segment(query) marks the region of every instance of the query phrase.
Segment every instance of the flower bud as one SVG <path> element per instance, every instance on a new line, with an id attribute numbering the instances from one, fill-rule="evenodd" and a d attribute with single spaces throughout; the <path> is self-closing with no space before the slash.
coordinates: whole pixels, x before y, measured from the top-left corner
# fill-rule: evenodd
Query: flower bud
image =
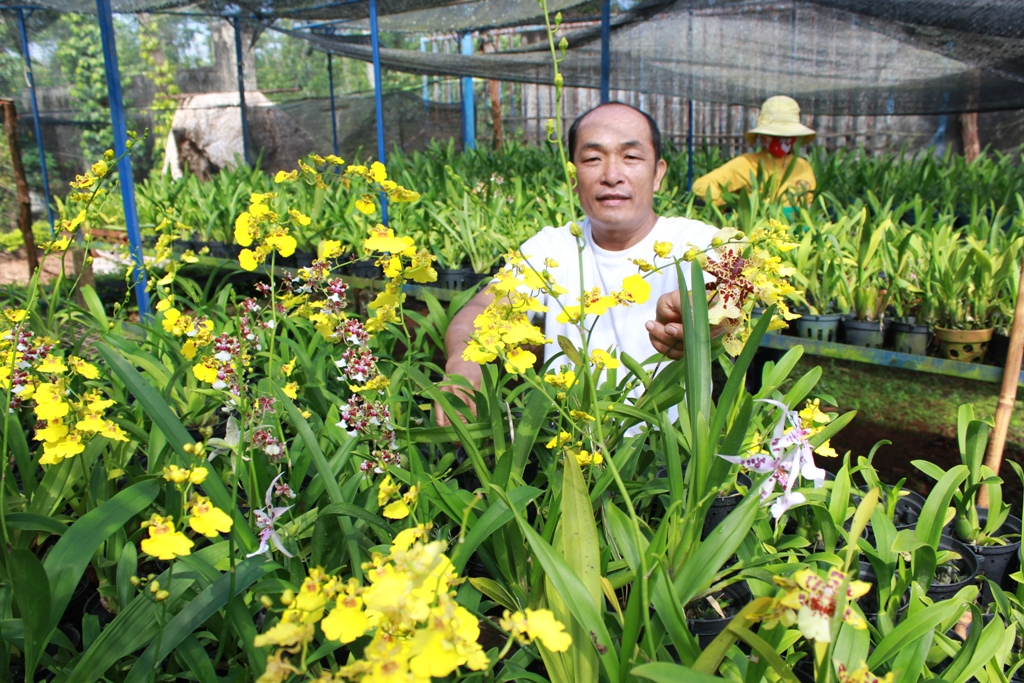
<path id="1" fill-rule="evenodd" d="M 716 237 L 712 239 L 711 244 L 712 248 L 717 248 L 722 246 L 724 242 L 721 238 Z"/>
<path id="2" fill-rule="evenodd" d="M 291 605 L 295 598 L 294 590 L 290 589 L 286 589 L 282 594 L 280 600 L 282 604 L 286 606 Z"/>
<path id="3" fill-rule="evenodd" d="M 155 574 L 151 574 L 148 574 L 146 578 L 147 581 L 151 581 L 155 578 Z"/>
<path id="4" fill-rule="evenodd" d="M 129 580 L 132 586 L 137 587 L 141 584 L 141 582 L 140 577 L 132 575 Z"/>
<path id="5" fill-rule="evenodd" d="M 548 136 L 550 136 L 554 134 L 556 130 L 556 124 L 554 119 L 548 119 L 545 124 L 545 129 Z"/>
<path id="6" fill-rule="evenodd" d="M 155 593 L 155 600 L 158 602 L 162 602 L 166 600 L 169 596 L 169 592 L 166 590 L 161 590 Z"/>
<path id="7" fill-rule="evenodd" d="M 568 49 L 569 45 L 567 38 L 563 36 L 560 41 L 558 45 L 559 49 L 563 52 Z"/>
<path id="8" fill-rule="evenodd" d="M 160 583 L 156 580 L 152 580 L 149 585 L 149 592 L 156 594 L 160 589 Z"/>
<path id="9" fill-rule="evenodd" d="M 264 595 L 259 598 L 261 603 L 265 608 L 270 609 L 273 605 L 273 601 L 268 595 Z"/>
<path id="10" fill-rule="evenodd" d="M 555 14 L 554 22 L 556 27 L 560 25 L 562 22 L 562 14 L 563 13 L 559 12 Z"/>
<path id="11" fill-rule="evenodd" d="M 194 445 L 190 443 L 186 443 L 183 447 L 183 450 L 187 453 L 193 453 L 194 449 Z"/>
<path id="12" fill-rule="evenodd" d="M 570 231 L 573 236 L 579 238 L 583 237 L 583 232 L 581 228 L 577 222 L 572 222 L 570 226 Z"/>
<path id="13" fill-rule="evenodd" d="M 564 84 L 564 76 L 560 73 L 556 73 L 554 80 L 554 84 L 556 88 L 562 88 Z"/>

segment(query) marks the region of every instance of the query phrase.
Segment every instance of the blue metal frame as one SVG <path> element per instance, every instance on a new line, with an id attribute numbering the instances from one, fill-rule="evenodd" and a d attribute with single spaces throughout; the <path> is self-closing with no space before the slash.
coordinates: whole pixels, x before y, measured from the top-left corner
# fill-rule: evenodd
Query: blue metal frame
<path id="1" fill-rule="evenodd" d="M 330 94 L 330 105 L 332 130 L 333 152 L 335 156 L 339 156 L 337 129 L 335 93 L 333 74 L 332 54 L 327 52 L 327 64 L 329 80 Z"/>
<path id="2" fill-rule="evenodd" d="M 252 166 L 254 161 L 251 148 L 249 127 L 247 117 L 245 93 L 243 53 L 240 26 L 239 28 L 240 18 L 236 15 L 231 17 L 234 33 L 236 60 L 236 70 L 238 91 L 240 100 L 240 111 L 243 148 L 243 156 L 247 165 Z"/>
<path id="3" fill-rule="evenodd" d="M 55 223 L 50 192 L 44 145 L 41 130 L 41 126 L 29 46 L 25 21 L 24 9 L 18 6 L 17 13 L 21 40 L 26 71 L 26 77 L 29 87 L 34 130 L 40 160 L 43 189 L 50 228 L 51 238 L 55 233 Z"/>
<path id="4" fill-rule="evenodd" d="M 461 83 L 462 117 L 463 150 L 476 149 L 475 112 L 475 92 L 474 79 L 470 77 L 462 77 Z M 460 52 L 464 55 L 472 55 L 474 51 L 474 41 L 472 33 L 468 32 L 461 35 L 460 40 Z"/>
<path id="5" fill-rule="evenodd" d="M 1005 369 L 994 366 L 903 353 L 892 351 L 786 336 L 779 334 L 766 334 L 759 346 L 781 350 L 786 350 L 801 345 L 806 353 L 818 356 L 924 372 L 967 379 L 997 383 L 1002 381 Z M 1018 379 L 1018 385 L 1024 385 L 1024 372 Z"/>
<path id="6" fill-rule="evenodd" d="M 424 75 L 422 78 L 422 98 L 424 105 L 425 110 L 429 102 L 429 81 L 428 76 Z M 420 51 L 424 53 L 427 52 L 426 48 L 427 38 L 424 36 L 420 36 Z"/>
<path id="7" fill-rule="evenodd" d="M 610 101 L 610 0 L 602 0 L 601 7 L 601 103 L 606 103 Z"/>
<path id="8" fill-rule="evenodd" d="M 378 157 L 379 162 L 386 165 L 384 129 L 380 56 L 378 23 L 377 0 L 369 0 L 369 12 L 374 79 L 376 118 Z M 384 225 L 388 225 L 388 203 L 386 194 L 382 192 L 381 197 L 382 221 Z"/>
<path id="9" fill-rule="evenodd" d="M 141 318 L 145 322 L 150 316 L 150 305 L 135 196 L 131 160 L 127 152 L 127 131 L 110 0 L 97 0 L 98 20 L 101 38 L 115 146 L 114 151 L 119 158 L 118 169 L 126 226 L 134 265 L 133 276 L 137 302 Z"/>

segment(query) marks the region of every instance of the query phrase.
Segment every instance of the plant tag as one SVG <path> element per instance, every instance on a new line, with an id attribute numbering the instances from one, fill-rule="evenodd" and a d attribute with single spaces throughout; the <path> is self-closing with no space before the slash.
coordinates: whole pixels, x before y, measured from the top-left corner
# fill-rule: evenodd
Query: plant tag
<path id="1" fill-rule="evenodd" d="M 707 601 L 711 606 L 718 614 L 722 619 L 726 618 L 726 616 L 718 601 L 714 597 L 709 595 L 706 598 Z"/>

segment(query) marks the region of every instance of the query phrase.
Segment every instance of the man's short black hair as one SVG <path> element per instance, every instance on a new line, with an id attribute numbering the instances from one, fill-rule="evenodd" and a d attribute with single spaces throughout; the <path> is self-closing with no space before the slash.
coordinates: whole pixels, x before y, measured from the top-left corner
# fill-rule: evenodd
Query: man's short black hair
<path id="1" fill-rule="evenodd" d="M 611 101 L 597 106 L 585 112 L 576 118 L 568 130 L 568 146 L 569 160 L 575 163 L 575 149 L 577 138 L 577 134 L 579 125 L 584 118 L 597 109 L 604 106 L 613 105 L 619 105 L 627 107 L 641 114 L 646 120 L 650 130 L 651 140 L 654 148 L 656 165 L 661 158 L 661 135 L 660 130 L 655 120 L 649 114 L 638 108 L 626 103 L 618 101 Z"/>

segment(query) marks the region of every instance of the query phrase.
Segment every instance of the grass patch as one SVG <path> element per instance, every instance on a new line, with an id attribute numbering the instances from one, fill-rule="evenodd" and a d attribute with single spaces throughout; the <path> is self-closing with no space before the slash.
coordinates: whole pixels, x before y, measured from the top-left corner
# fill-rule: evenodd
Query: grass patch
<path id="1" fill-rule="evenodd" d="M 930 432 L 955 437 L 958 405 L 973 402 L 977 416 L 995 416 L 1000 384 L 948 377 L 929 373 L 805 355 L 794 375 L 798 375 L 820 365 L 823 373 L 817 391 L 834 396 L 842 411 L 857 410 L 859 419 L 897 431 Z M 1008 442 L 1024 447 L 1024 392 L 1020 390 L 1011 419 Z"/>

